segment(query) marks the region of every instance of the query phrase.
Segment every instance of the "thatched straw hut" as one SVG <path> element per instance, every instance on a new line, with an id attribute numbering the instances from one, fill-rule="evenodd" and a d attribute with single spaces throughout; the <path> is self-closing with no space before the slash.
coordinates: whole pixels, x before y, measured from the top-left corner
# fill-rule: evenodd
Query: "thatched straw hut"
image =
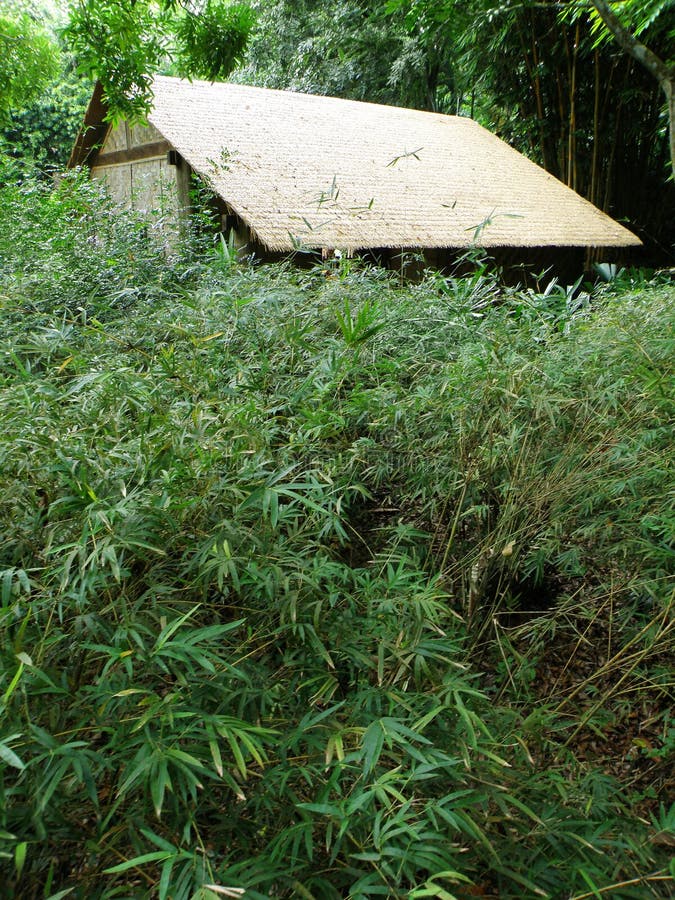
<path id="1" fill-rule="evenodd" d="M 446 247 L 455 251 L 471 247 L 509 249 L 534 260 L 544 250 L 630 247 L 641 243 L 636 236 L 471 119 L 333 98 L 224 83 L 193 82 L 158 76 L 153 84 L 154 104 L 147 126 L 107 126 L 101 89 L 97 86 L 69 164 L 89 166 L 94 177 L 106 177 L 114 198 L 140 209 L 184 209 L 189 204 L 189 175 L 196 172 L 213 189 L 228 233 L 231 227 L 255 251 L 285 253 L 301 248 L 351 253 L 375 249 L 391 255 L 402 250 L 422 250 L 438 258 Z"/>

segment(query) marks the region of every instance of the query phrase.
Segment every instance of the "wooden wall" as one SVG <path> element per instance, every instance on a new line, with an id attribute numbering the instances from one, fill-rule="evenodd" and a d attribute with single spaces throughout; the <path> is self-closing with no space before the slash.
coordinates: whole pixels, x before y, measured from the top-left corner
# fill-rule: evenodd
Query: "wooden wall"
<path id="1" fill-rule="evenodd" d="M 130 126 L 125 122 L 109 130 L 91 168 L 92 177 L 106 179 L 111 197 L 120 205 L 147 214 L 149 218 L 162 218 L 169 231 L 176 233 L 180 225 L 181 213 L 189 208 L 189 166 L 178 157 L 178 165 L 171 165 L 166 159 L 171 146 L 153 126 Z"/>
<path id="2" fill-rule="evenodd" d="M 91 164 L 91 177 L 106 180 L 110 196 L 119 205 L 147 215 L 150 222 L 155 221 L 165 233 L 170 246 L 175 247 L 185 223 L 185 214 L 190 212 L 190 190 L 191 168 L 153 126 L 131 126 L 123 122 L 114 128 L 110 128 L 98 153 Z M 248 228 L 221 198 L 213 195 L 206 209 L 212 213 L 214 232 L 221 230 L 227 240 L 233 237 L 234 251 L 244 256 L 264 249 L 254 240 Z M 176 163 L 168 162 L 169 150 Z"/>

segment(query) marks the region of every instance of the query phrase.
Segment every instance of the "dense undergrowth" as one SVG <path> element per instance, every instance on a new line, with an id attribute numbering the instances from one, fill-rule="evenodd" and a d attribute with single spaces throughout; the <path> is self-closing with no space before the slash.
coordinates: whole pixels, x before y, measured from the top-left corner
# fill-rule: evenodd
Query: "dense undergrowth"
<path id="1" fill-rule="evenodd" d="M 66 180 L 54 191 L 28 184 L 2 187 L 0 394 L 1 411 L 0 878 L 7 898 L 452 897 L 638 898 L 671 896 L 675 813 L 672 803 L 673 497 L 673 287 L 655 282 L 574 295 L 553 285 L 545 294 L 502 290 L 484 270 L 462 280 L 430 274 L 422 284 L 401 286 L 384 273 L 341 263 L 335 268 L 235 267 L 224 252 L 169 261 L 139 223 L 113 216 L 93 187 Z"/>

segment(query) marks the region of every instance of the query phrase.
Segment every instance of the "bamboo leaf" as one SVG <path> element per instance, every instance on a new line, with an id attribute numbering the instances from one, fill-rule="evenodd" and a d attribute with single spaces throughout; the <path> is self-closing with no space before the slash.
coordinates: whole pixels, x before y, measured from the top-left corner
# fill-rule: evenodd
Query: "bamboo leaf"
<path id="1" fill-rule="evenodd" d="M 5 742 L 0 742 L 0 759 L 9 765 L 21 771 L 25 770 L 25 765 L 23 762 L 11 748 L 9 748 Z M 13 737 L 18 737 L 21 735 L 16 735 Z"/>
<path id="2" fill-rule="evenodd" d="M 139 868 L 148 863 L 155 862 L 159 862 L 167 860 L 172 856 L 168 851 L 154 851 L 149 853 L 143 854 L 103 870 L 103 874 L 116 874 L 124 872 L 134 868 Z"/>

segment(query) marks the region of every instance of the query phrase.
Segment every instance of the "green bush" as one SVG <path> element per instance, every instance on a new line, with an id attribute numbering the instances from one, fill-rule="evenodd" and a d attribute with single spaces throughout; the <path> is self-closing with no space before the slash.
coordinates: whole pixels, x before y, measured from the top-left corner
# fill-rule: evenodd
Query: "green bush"
<path id="1" fill-rule="evenodd" d="M 9 228 L 1 235 L 3 339 L 0 344 L 1 600 L 0 869 L 7 897 L 467 897 L 666 897 L 672 884 L 667 851 L 673 824 L 666 791 L 672 626 L 672 459 L 667 433 L 672 419 L 673 289 L 663 285 L 576 299 L 554 288 L 546 295 L 502 290 L 484 270 L 468 280 L 431 275 L 420 285 L 399 287 L 387 274 L 351 264 L 302 272 L 289 266 L 243 268 L 215 253 L 168 257 L 141 223 L 114 213 L 92 184 L 68 179 L 53 190 L 6 180 L 0 198 Z M 629 783 L 621 785 L 611 752 L 589 757 L 583 740 L 605 738 L 649 701 L 652 731 L 636 732 Z M 562 653 L 556 682 L 542 676 Z"/>
<path id="2" fill-rule="evenodd" d="M 0 151 L 13 159 L 24 169 L 30 171 L 37 170 L 42 178 L 48 178 L 59 172 L 67 163 L 91 95 L 91 83 L 76 74 L 74 61 L 66 61 L 56 79 L 44 87 L 36 98 L 26 106 L 15 105 L 4 121 L 0 121 Z"/>

